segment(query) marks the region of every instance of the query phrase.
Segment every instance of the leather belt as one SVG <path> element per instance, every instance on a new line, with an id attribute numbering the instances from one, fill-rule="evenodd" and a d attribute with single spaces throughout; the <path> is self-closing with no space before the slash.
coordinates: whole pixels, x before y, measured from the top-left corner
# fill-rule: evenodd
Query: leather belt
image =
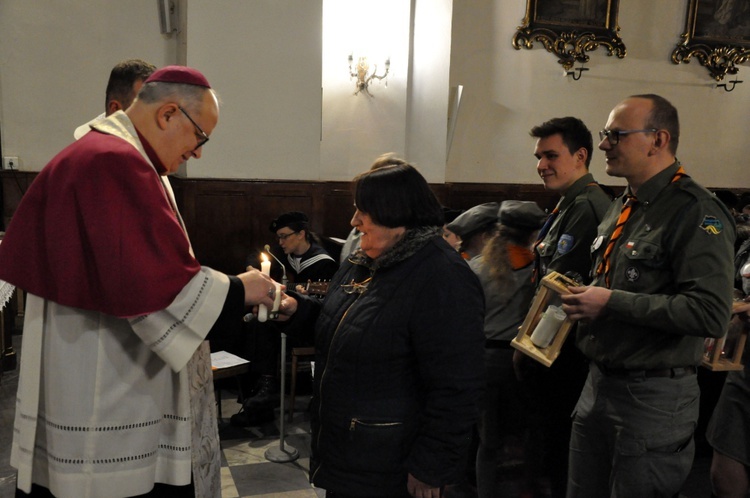
<path id="1" fill-rule="evenodd" d="M 620 378 L 680 378 L 697 373 L 696 366 L 666 368 L 660 369 L 637 369 L 609 368 L 599 363 L 595 363 L 598 368 L 604 376 Z"/>

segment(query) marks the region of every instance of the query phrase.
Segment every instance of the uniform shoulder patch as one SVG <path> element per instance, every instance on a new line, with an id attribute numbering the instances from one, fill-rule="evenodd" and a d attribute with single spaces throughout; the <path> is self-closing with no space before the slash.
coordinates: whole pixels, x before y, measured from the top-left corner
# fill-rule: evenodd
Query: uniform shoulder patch
<path id="1" fill-rule="evenodd" d="M 557 247 L 557 251 L 560 255 L 564 255 L 572 249 L 575 241 L 575 238 L 570 234 L 563 234 L 558 241 Z"/>
<path id="2" fill-rule="evenodd" d="M 700 228 L 710 234 L 717 235 L 723 230 L 723 224 L 716 216 L 706 215 L 701 223 Z"/>

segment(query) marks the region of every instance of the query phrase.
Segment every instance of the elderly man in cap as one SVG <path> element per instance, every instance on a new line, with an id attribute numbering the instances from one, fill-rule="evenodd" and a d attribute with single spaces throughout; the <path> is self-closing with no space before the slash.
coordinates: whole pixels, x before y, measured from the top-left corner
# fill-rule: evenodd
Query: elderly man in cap
<path id="1" fill-rule="evenodd" d="M 11 464 L 18 469 L 18 496 L 94 497 L 101 496 L 220 496 L 220 458 L 208 345 L 204 339 L 222 330 L 224 321 L 241 317 L 247 305 L 273 305 L 274 281 L 255 270 L 232 277 L 200 265 L 194 257 L 166 175 L 192 157 L 198 158 L 218 120 L 218 101 L 206 78 L 195 69 L 170 65 L 150 75 L 132 106 L 93 125 L 93 130 L 58 154 L 40 173 L 23 198 L 0 247 L 0 277 L 28 292 Z"/>

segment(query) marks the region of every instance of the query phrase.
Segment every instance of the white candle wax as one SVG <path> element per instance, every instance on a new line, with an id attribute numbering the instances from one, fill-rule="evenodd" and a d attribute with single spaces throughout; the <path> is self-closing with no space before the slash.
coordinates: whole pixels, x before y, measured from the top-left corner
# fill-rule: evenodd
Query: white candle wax
<path id="1" fill-rule="evenodd" d="M 542 316 L 539 322 L 530 337 L 531 342 L 539 348 L 545 348 L 549 346 L 566 317 L 565 312 L 560 308 L 556 306 L 549 306 Z"/>
<path id="2" fill-rule="evenodd" d="M 281 297 L 282 292 L 281 291 L 281 286 L 279 283 L 275 283 L 275 294 L 274 303 L 272 311 L 274 312 L 278 312 L 280 307 Z"/>
<path id="3" fill-rule="evenodd" d="M 270 275 L 270 270 L 271 264 L 267 256 L 263 253 L 261 253 L 262 260 L 261 265 L 261 272 L 266 275 Z M 258 321 L 263 322 L 267 321 L 268 317 L 268 312 L 267 308 L 264 304 L 260 304 L 258 312 Z"/>

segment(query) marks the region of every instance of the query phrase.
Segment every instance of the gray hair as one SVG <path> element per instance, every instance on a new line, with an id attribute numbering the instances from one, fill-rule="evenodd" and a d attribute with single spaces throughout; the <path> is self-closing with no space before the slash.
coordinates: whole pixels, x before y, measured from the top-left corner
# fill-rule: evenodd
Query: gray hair
<path id="1" fill-rule="evenodd" d="M 150 82 L 142 86 L 137 98 L 141 101 L 147 104 L 169 101 L 174 101 L 178 103 L 187 110 L 200 111 L 205 92 L 213 90 L 197 85 L 176 83 L 156 82 Z"/>

